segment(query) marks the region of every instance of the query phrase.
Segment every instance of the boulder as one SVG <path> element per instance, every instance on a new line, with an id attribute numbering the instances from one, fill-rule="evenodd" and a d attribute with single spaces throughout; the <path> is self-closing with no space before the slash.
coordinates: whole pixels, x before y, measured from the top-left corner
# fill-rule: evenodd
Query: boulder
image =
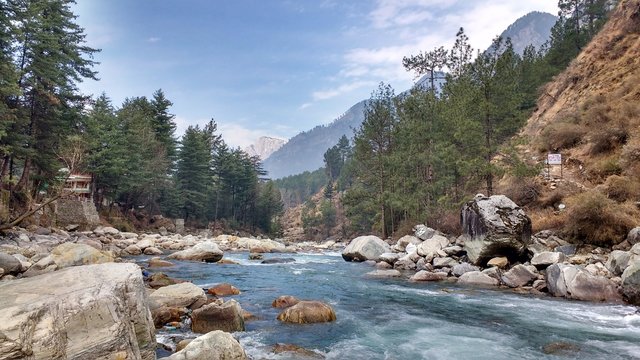
<path id="1" fill-rule="evenodd" d="M 406 258 L 404 258 L 399 260 L 394 263 L 393 268 L 397 269 L 398 270 L 413 270 L 417 268 L 417 267 L 416 263 L 412 261 L 413 260 Z"/>
<path id="2" fill-rule="evenodd" d="M 629 265 L 624 271 L 622 275 L 622 292 L 628 302 L 639 307 L 640 303 L 640 260 L 636 260 Z"/>
<path id="3" fill-rule="evenodd" d="M 250 253 L 248 259 L 251 260 L 261 260 L 265 257 L 260 253 Z"/>
<path id="4" fill-rule="evenodd" d="M 430 228 L 423 224 L 419 224 L 421 225 L 416 225 L 414 228 L 414 233 L 416 237 L 423 241 L 429 239 L 434 235 L 436 234 L 436 230 Z"/>
<path id="5" fill-rule="evenodd" d="M 503 269 L 507 267 L 509 263 L 509 261 L 507 257 L 496 257 L 491 259 L 487 262 L 487 266 L 491 267 L 495 267 L 501 269 Z"/>
<path id="6" fill-rule="evenodd" d="M 239 289 L 232 285 L 227 283 L 222 283 L 210 288 L 209 288 L 207 292 L 212 295 L 217 296 L 225 296 L 238 295 L 241 293 Z"/>
<path id="7" fill-rule="evenodd" d="M 58 269 L 58 267 L 54 261 L 53 256 L 49 255 L 44 257 L 40 259 L 34 264 L 25 272 L 23 273 L 23 277 L 31 277 L 54 271 Z"/>
<path id="8" fill-rule="evenodd" d="M 73 267 L 35 277 L 0 283 L 0 355 L 0 359 L 139 359 L 148 360 L 155 359 L 156 344 L 153 323 L 140 270 L 135 264 L 111 263 Z"/>
<path id="9" fill-rule="evenodd" d="M 59 269 L 73 266 L 95 264 L 113 262 L 114 260 L 113 256 L 108 252 L 100 251 L 88 245 L 83 244 L 63 243 L 54 248 L 51 252 L 52 259 Z"/>
<path id="10" fill-rule="evenodd" d="M 168 261 L 161 259 L 157 257 L 153 257 L 155 258 L 151 258 L 148 262 L 148 267 L 152 268 L 157 267 L 169 267 L 174 266 L 174 264 Z"/>
<path id="11" fill-rule="evenodd" d="M 155 247 L 148 247 L 144 249 L 143 253 L 146 255 L 161 255 L 163 254 L 162 250 L 159 249 Z"/>
<path id="12" fill-rule="evenodd" d="M 219 249 L 218 245 L 211 241 L 207 241 L 198 244 L 188 249 L 176 252 L 168 256 L 168 258 L 182 260 L 204 261 L 207 262 L 216 262 L 223 258 L 223 251 Z"/>
<path id="13" fill-rule="evenodd" d="M 272 253 L 277 252 L 286 252 L 286 246 L 282 243 L 269 239 L 263 239 L 241 238 L 237 238 L 235 242 L 235 246 L 256 253 L 261 252 L 268 252 Z"/>
<path id="14" fill-rule="evenodd" d="M 376 263 L 375 267 L 378 269 L 384 269 L 382 270 L 388 269 L 392 269 L 393 267 L 394 266 L 389 263 L 384 261 L 379 261 L 381 262 Z"/>
<path id="15" fill-rule="evenodd" d="M 435 256 L 438 252 L 444 248 L 449 246 L 449 240 L 445 237 L 439 234 L 435 234 L 428 239 L 424 241 L 417 246 L 417 254 L 421 256 Z"/>
<path id="16" fill-rule="evenodd" d="M 245 329 L 242 310 L 238 302 L 234 300 L 230 300 L 220 305 L 213 303 L 205 305 L 200 308 L 193 311 L 191 315 L 192 327 L 192 331 L 198 333 L 207 333 L 211 331 L 218 330 L 229 332 L 244 331 Z"/>
<path id="17" fill-rule="evenodd" d="M 163 359 L 168 360 L 201 360 L 205 359 L 210 360 L 246 360 L 247 356 L 238 341 L 234 339 L 231 334 L 221 331 L 212 331 L 193 340 L 188 343 L 185 348 Z"/>
<path id="18" fill-rule="evenodd" d="M 155 241 L 154 239 L 149 237 L 145 237 L 145 238 L 141 240 L 136 243 L 136 246 L 142 250 L 143 250 L 150 247 L 154 247 L 155 245 Z"/>
<path id="19" fill-rule="evenodd" d="M 281 296 L 275 299 L 272 303 L 272 307 L 279 308 L 284 308 L 292 306 L 300 302 L 300 300 L 292 296 L 284 295 L 286 296 Z"/>
<path id="20" fill-rule="evenodd" d="M 204 290 L 194 284 L 187 282 L 162 287 L 155 291 L 149 296 L 151 309 L 163 306 L 170 307 L 188 307 L 200 300 L 207 300 Z"/>
<path id="21" fill-rule="evenodd" d="M 185 282 L 185 280 L 181 280 L 172 278 L 163 273 L 159 272 L 157 273 L 151 274 L 147 280 L 148 284 L 151 288 L 156 289 L 163 287 L 181 283 Z"/>
<path id="22" fill-rule="evenodd" d="M 273 353 L 278 354 L 289 354 L 295 358 L 306 359 L 324 359 L 324 356 L 314 351 L 292 344 L 284 344 L 276 343 L 273 347 Z"/>
<path id="23" fill-rule="evenodd" d="M 361 236 L 352 240 L 347 247 L 343 250 L 342 255 L 343 259 L 347 261 L 358 261 L 360 262 L 370 260 L 378 260 L 379 256 L 384 253 L 390 252 L 389 245 L 376 236 L 371 235 L 369 236 Z"/>
<path id="24" fill-rule="evenodd" d="M 155 328 L 157 329 L 161 328 L 166 324 L 172 322 L 180 322 L 183 315 L 186 315 L 186 308 L 177 308 L 161 307 L 152 310 L 151 312 Z"/>
<path id="25" fill-rule="evenodd" d="M 399 270 L 393 269 L 377 269 L 379 270 L 372 271 L 365 274 L 366 276 L 380 278 L 399 277 L 402 275 Z"/>
<path id="26" fill-rule="evenodd" d="M 626 241 L 631 245 L 636 245 L 634 244 L 640 243 L 640 227 L 636 227 L 632 229 L 631 229 L 628 234 L 626 238 Z"/>
<path id="27" fill-rule="evenodd" d="M 410 278 L 410 281 L 441 281 L 446 279 L 447 278 L 447 274 L 443 272 L 430 272 L 425 270 L 421 270 L 415 274 Z"/>
<path id="28" fill-rule="evenodd" d="M 395 245 L 394 245 L 393 249 L 398 252 L 405 252 L 406 250 L 407 245 L 411 244 L 416 245 L 420 244 L 422 240 L 421 240 L 414 236 L 410 235 L 406 235 L 399 239 Z"/>
<path id="29" fill-rule="evenodd" d="M 468 263 L 461 263 L 454 266 L 453 266 L 452 270 L 452 274 L 458 277 L 459 277 L 465 273 L 473 271 L 479 271 L 480 269 L 479 267 L 472 265 Z"/>
<path id="30" fill-rule="evenodd" d="M 544 252 L 540 252 L 534 255 L 531 260 L 531 264 L 539 269 L 543 269 L 553 264 L 560 263 L 564 262 L 565 258 L 565 254 L 561 252 L 550 252 L 546 251 Z"/>
<path id="31" fill-rule="evenodd" d="M 22 271 L 22 264 L 17 258 L 12 255 L 0 252 L 0 268 L 4 269 L 4 274 L 16 274 Z"/>
<path id="32" fill-rule="evenodd" d="M 397 253 L 384 253 L 379 256 L 379 260 L 387 263 L 393 265 L 400 257 L 401 256 Z"/>
<path id="33" fill-rule="evenodd" d="M 449 246 L 442 249 L 443 252 L 448 256 L 458 256 L 464 253 L 464 249 L 460 246 L 456 245 L 452 246 Z"/>
<path id="34" fill-rule="evenodd" d="M 546 271 L 546 277 L 547 287 L 551 295 L 558 297 L 563 296 L 572 299 L 590 301 L 620 301 L 621 297 L 617 290 L 616 284 L 608 278 L 600 276 L 595 276 L 578 266 L 561 264 L 555 264 L 548 267 Z"/>
<path id="35" fill-rule="evenodd" d="M 459 264 L 457 261 L 452 258 L 448 257 L 444 257 L 442 258 L 434 258 L 433 260 L 433 264 L 434 268 L 441 268 L 448 267 L 450 268 L 454 266 Z"/>
<path id="36" fill-rule="evenodd" d="M 475 199 L 465 204 L 461 212 L 464 241 L 464 247 L 471 262 L 477 265 L 484 265 L 489 259 L 499 256 L 506 256 L 513 262 L 519 259 L 526 251 L 527 246 L 531 243 L 531 220 L 514 202 L 504 195 L 496 195 L 488 197 L 478 194 Z"/>
<path id="37" fill-rule="evenodd" d="M 484 286 L 497 286 L 500 282 L 494 278 L 479 271 L 470 271 L 472 272 L 467 272 L 460 276 L 457 283 L 464 284 Z"/>
<path id="38" fill-rule="evenodd" d="M 301 301 L 296 304 L 287 308 L 277 316 L 277 320 L 284 322 L 300 324 L 328 322 L 336 321 L 336 315 L 334 310 L 327 304 L 317 301 Z"/>
<path id="39" fill-rule="evenodd" d="M 266 259 L 262 261 L 261 260 L 261 264 L 275 264 L 292 263 L 296 261 L 294 258 L 269 258 L 271 259 Z"/>
<path id="40" fill-rule="evenodd" d="M 537 279 L 537 272 L 534 272 L 535 268 L 531 269 L 524 265 L 518 264 L 513 267 L 502 276 L 502 282 L 506 285 L 512 288 L 515 288 L 524 286 L 536 279 Z"/>
<path id="41" fill-rule="evenodd" d="M 124 250 L 127 254 L 136 256 L 142 254 L 142 252 L 141 248 L 134 244 L 130 245 L 128 245 Z"/>

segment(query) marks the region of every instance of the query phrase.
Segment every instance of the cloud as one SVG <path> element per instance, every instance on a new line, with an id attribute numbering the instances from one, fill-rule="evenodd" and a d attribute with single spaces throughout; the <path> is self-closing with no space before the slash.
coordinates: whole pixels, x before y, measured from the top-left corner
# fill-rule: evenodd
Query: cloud
<path id="1" fill-rule="evenodd" d="M 330 99 L 343 94 L 348 93 L 354 90 L 358 89 L 362 87 L 375 85 L 377 83 L 374 81 L 357 81 L 353 82 L 350 82 L 339 86 L 335 88 L 319 91 L 313 92 L 312 96 L 314 101 L 325 100 Z"/>
<path id="2" fill-rule="evenodd" d="M 432 12 L 435 10 L 449 7 L 455 4 L 456 0 L 378 0 L 375 9 L 369 14 L 373 27 L 378 28 L 387 28 L 395 26 L 406 26 L 432 19 L 434 16 Z"/>
<path id="3" fill-rule="evenodd" d="M 152 43 L 156 43 L 160 41 L 162 39 L 159 37 L 151 37 L 147 39 L 147 42 Z"/>
<path id="4" fill-rule="evenodd" d="M 311 106 L 313 104 L 311 103 L 305 103 L 301 105 L 300 105 L 298 109 L 301 110 L 303 110 Z"/>

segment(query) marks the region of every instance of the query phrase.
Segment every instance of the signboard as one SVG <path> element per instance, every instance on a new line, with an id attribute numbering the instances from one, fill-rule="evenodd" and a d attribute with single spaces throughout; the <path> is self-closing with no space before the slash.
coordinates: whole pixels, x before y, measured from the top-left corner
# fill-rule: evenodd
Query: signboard
<path id="1" fill-rule="evenodd" d="M 561 154 L 548 154 L 547 164 L 550 165 L 562 165 L 562 161 Z"/>

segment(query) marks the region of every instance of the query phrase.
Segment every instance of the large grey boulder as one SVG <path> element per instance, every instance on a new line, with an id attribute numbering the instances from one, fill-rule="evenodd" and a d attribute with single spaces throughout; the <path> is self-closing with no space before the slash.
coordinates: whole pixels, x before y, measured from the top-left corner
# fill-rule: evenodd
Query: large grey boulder
<path id="1" fill-rule="evenodd" d="M 419 224 L 421 225 L 416 225 L 414 228 L 414 232 L 415 236 L 421 240 L 426 240 L 430 238 L 436 234 L 436 230 L 430 228 L 423 224 Z"/>
<path id="2" fill-rule="evenodd" d="M 636 305 L 640 305 L 640 259 L 631 263 L 624 271 L 622 275 L 622 291 L 627 301 L 632 304 Z"/>
<path id="3" fill-rule="evenodd" d="M 428 256 L 435 256 L 439 253 L 437 252 L 449 246 L 449 240 L 445 237 L 438 234 L 434 234 L 428 239 L 424 241 L 417 246 L 417 251 L 418 255 L 427 257 Z"/>
<path id="4" fill-rule="evenodd" d="M 629 231 L 626 240 L 629 244 L 634 245 L 638 243 L 640 243 L 640 227 L 636 227 Z"/>
<path id="5" fill-rule="evenodd" d="M 390 246 L 377 236 L 369 235 L 371 236 L 361 236 L 352 240 L 342 253 L 342 257 L 347 261 L 357 261 L 378 260 L 379 256 L 383 254 L 391 251 Z"/>
<path id="6" fill-rule="evenodd" d="M 425 270 L 421 270 L 415 274 L 410 278 L 410 281 L 441 281 L 446 279 L 447 278 L 447 274 L 443 272 L 430 272 Z"/>
<path id="7" fill-rule="evenodd" d="M 149 296 L 151 308 L 166 307 L 188 307 L 199 301 L 206 301 L 207 297 L 203 289 L 189 282 L 180 283 L 172 285 L 164 286 L 156 290 Z"/>
<path id="8" fill-rule="evenodd" d="M 180 260 L 188 260 L 210 262 L 216 262 L 222 259 L 223 255 L 223 251 L 219 248 L 217 244 L 211 241 L 207 241 L 195 245 L 191 248 L 176 252 L 168 256 L 168 258 Z"/>
<path id="9" fill-rule="evenodd" d="M 506 285 L 512 288 L 515 288 L 524 286 L 536 279 L 537 279 L 537 272 L 535 271 L 535 267 L 531 266 L 530 268 L 521 264 L 518 264 L 513 267 L 502 276 L 502 282 Z"/>
<path id="10" fill-rule="evenodd" d="M 410 235 L 406 235 L 406 236 L 401 237 L 394 246 L 393 249 L 398 252 L 405 252 L 407 247 L 407 245 L 411 244 L 416 245 L 420 244 L 423 241 L 414 236 Z"/>
<path id="11" fill-rule="evenodd" d="M 631 253 L 625 251 L 613 250 L 609 255 L 606 265 L 607 269 L 613 274 L 618 276 L 622 274 L 628 265 L 630 261 L 631 257 Z"/>
<path id="12" fill-rule="evenodd" d="M 19 273 L 22 269 L 22 264 L 17 258 L 12 255 L 0 252 L 0 268 L 4 269 L 3 274 L 14 274 Z"/>
<path id="13" fill-rule="evenodd" d="M 553 264 L 565 262 L 565 254 L 559 252 L 555 252 L 543 251 L 535 254 L 531 260 L 531 264 L 535 266 L 539 269 L 543 269 Z"/>
<path id="14" fill-rule="evenodd" d="M 111 263 L 72 267 L 48 274 L 0 283 L 0 359 L 155 359 L 156 344 L 152 319 L 140 269 L 136 264 Z"/>
<path id="15" fill-rule="evenodd" d="M 494 278 L 479 271 L 470 271 L 472 272 L 467 272 L 461 275 L 458 280 L 458 283 L 463 284 L 475 285 L 484 286 L 495 286 L 499 285 L 498 279 Z"/>
<path id="16" fill-rule="evenodd" d="M 475 199 L 465 204 L 461 212 L 461 216 L 464 239 L 464 247 L 471 262 L 477 265 L 484 265 L 489 259 L 499 256 L 507 256 L 513 263 L 524 254 L 527 247 L 531 242 L 531 220 L 518 205 L 504 195 L 496 195 L 489 197 L 477 195 Z"/>
<path id="17" fill-rule="evenodd" d="M 249 250 L 253 252 L 263 252 L 267 253 L 282 252 L 286 252 L 286 245 L 277 241 L 268 239 L 237 238 L 235 245 L 241 248 Z"/>
<path id="18" fill-rule="evenodd" d="M 161 359 L 168 360 L 246 360 L 247 358 L 244 350 L 239 343 L 231 334 L 219 330 L 217 331 L 212 331 L 193 340 L 183 349 L 176 353 L 168 357 Z"/>
<path id="19" fill-rule="evenodd" d="M 191 315 L 192 325 L 192 331 L 198 333 L 207 333 L 211 331 L 218 330 L 229 332 L 244 331 L 245 327 L 241 307 L 237 301 L 230 300 L 220 305 L 213 303 L 209 304 L 193 311 Z"/>
<path id="20" fill-rule="evenodd" d="M 616 285 L 612 280 L 602 276 L 594 276 L 587 271 L 577 266 L 561 264 L 555 264 L 548 267 L 546 271 L 546 277 L 547 287 L 551 295 L 558 297 L 565 297 L 578 300 L 593 301 L 609 301 L 613 302 L 622 300 Z"/>
<path id="21" fill-rule="evenodd" d="M 461 263 L 454 266 L 453 266 L 452 270 L 452 274 L 458 277 L 459 277 L 465 273 L 473 271 L 480 271 L 480 268 L 476 266 L 472 265 L 468 263 Z"/>

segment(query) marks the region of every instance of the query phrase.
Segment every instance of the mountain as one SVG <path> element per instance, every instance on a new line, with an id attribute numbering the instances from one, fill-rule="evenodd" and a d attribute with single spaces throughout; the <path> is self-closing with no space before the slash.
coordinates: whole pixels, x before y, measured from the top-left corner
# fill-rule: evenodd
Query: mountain
<path id="1" fill-rule="evenodd" d="M 527 46 L 532 45 L 538 50 L 550 37 L 552 28 L 557 21 L 557 17 L 551 14 L 542 12 L 531 12 L 518 19 L 503 32 L 500 36 L 505 39 L 510 37 L 516 53 L 521 54 Z"/>
<path id="2" fill-rule="evenodd" d="M 287 140 L 283 139 L 265 136 L 261 136 L 263 137 L 258 138 L 255 144 L 250 145 L 242 150 L 252 156 L 258 156 L 262 160 L 267 158 L 274 152 L 281 148 L 285 144 L 287 143 Z"/>
<path id="3" fill-rule="evenodd" d="M 317 126 L 310 130 L 299 134 L 290 139 L 286 144 L 276 151 L 263 161 L 263 168 L 268 171 L 268 176 L 274 179 L 301 173 L 305 171 L 313 171 L 323 166 L 323 156 L 327 149 L 337 144 L 339 138 L 346 134 L 350 139 L 353 134 L 353 130 L 359 126 L 364 119 L 364 111 L 366 100 L 363 100 L 354 105 L 342 115 L 329 124 Z"/>
<path id="4" fill-rule="evenodd" d="M 366 99 L 354 105 L 342 115 L 329 124 L 318 126 L 310 130 L 299 134 L 290 139 L 286 144 L 263 161 L 263 168 L 268 171 L 269 177 L 274 179 L 301 173 L 305 171 L 313 171 L 323 166 L 323 156 L 327 149 L 337 144 L 339 138 L 345 135 L 349 138 L 353 138 L 353 130 L 359 127 L 364 119 L 364 111 Z M 550 31 L 557 18 L 549 13 L 533 12 L 520 18 L 503 32 L 501 36 L 512 38 L 515 49 L 521 53 L 524 48 L 531 44 L 538 47 L 548 40 Z M 429 75 L 425 75 L 417 81 L 414 87 L 430 87 Z M 444 73 L 437 73 L 435 78 L 436 90 L 441 89 L 444 79 Z M 398 95 L 408 94 L 409 89 Z"/>

